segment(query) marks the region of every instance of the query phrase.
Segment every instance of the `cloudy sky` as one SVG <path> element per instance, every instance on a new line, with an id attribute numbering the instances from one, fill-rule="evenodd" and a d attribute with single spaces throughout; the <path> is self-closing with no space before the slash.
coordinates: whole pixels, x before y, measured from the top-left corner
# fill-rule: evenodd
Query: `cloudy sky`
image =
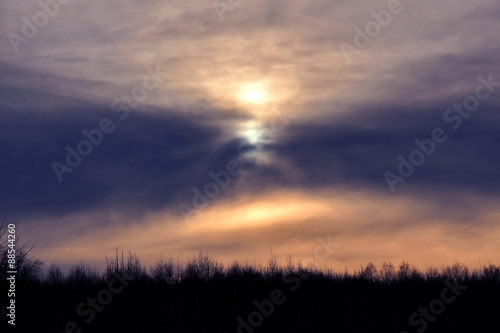
<path id="1" fill-rule="evenodd" d="M 493 0 L 466 1 L 366 0 L 337 1 L 191 0 L 102 1 L 89 3 L 76 0 L 1 1 L 0 56 L 0 216 L 17 223 L 22 239 L 36 243 L 34 254 L 49 262 L 53 260 L 65 266 L 83 260 L 102 269 L 105 254 L 112 254 L 115 248 L 136 252 L 148 265 L 161 255 L 187 260 L 200 250 L 207 251 L 226 264 L 234 260 L 266 263 L 271 251 L 283 262 L 288 255 L 305 262 L 313 256 L 319 238 L 339 244 L 334 253 L 318 265 L 354 269 L 365 263 L 406 260 L 422 268 L 463 262 L 471 266 L 500 261 L 500 179 L 498 172 L 500 165 L 500 36 L 500 4 Z"/>

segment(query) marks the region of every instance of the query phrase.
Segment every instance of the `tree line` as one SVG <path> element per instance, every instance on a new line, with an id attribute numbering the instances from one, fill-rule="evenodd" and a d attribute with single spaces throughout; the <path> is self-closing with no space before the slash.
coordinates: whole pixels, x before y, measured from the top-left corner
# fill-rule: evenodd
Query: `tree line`
<path id="1" fill-rule="evenodd" d="M 459 263 L 438 269 L 432 268 L 422 271 L 405 261 L 396 266 L 386 262 L 379 267 L 371 263 L 351 273 L 302 265 L 290 257 L 284 264 L 279 264 L 275 256 L 271 256 L 267 264 L 242 264 L 236 261 L 226 267 L 207 253 L 199 252 L 198 256 L 183 264 L 172 258 L 161 258 L 147 268 L 135 253 L 116 250 L 110 258 L 105 254 L 106 267 L 102 272 L 82 262 L 73 265 L 66 274 L 57 263 L 48 264 L 30 255 L 30 246 L 26 243 L 18 248 L 16 266 L 18 271 L 16 293 L 17 314 L 16 327 L 8 328 L 13 332 L 217 332 L 312 332 L 500 332 L 500 267 L 490 264 L 473 269 Z M 7 287 L 7 257 L 6 244 L 0 242 L 0 286 L 3 295 Z M 462 290 L 456 298 L 453 293 L 454 284 Z M 439 299 L 453 299 L 453 302 L 443 302 Z M 0 236 L 4 236 L 4 228 L 0 228 Z M 447 306 L 440 310 L 441 303 Z"/>

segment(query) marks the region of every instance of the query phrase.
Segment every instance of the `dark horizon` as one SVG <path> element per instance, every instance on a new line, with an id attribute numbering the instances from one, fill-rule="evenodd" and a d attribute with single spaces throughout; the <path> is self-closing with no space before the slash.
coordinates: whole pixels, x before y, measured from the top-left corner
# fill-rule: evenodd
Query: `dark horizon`
<path id="1" fill-rule="evenodd" d="M 17 309 L 15 332 L 47 331 L 52 332 L 143 332 L 158 331 L 181 332 L 312 332 L 469 332 L 474 329 L 483 332 L 497 332 L 499 328 L 497 299 L 500 295 L 500 267 L 491 264 L 479 270 L 470 270 L 460 263 L 445 267 L 440 271 L 433 269 L 422 272 L 404 262 L 397 266 L 387 263 L 379 268 L 370 263 L 355 273 L 325 271 L 298 266 L 291 258 L 285 267 L 277 264 L 276 258 L 271 257 L 266 266 L 242 265 L 236 262 L 225 268 L 212 257 L 200 251 L 199 256 L 182 267 L 171 258 L 165 258 L 146 269 L 139 257 L 131 253 L 123 258 L 117 249 L 115 257 L 107 258 L 107 269 L 101 273 L 82 262 L 73 266 L 68 274 L 63 274 L 59 266 L 53 263 L 42 272 L 34 257 L 17 265 L 17 303 L 23 305 Z M 3 269 L 0 273 L 0 286 L 8 290 Z M 2 268 L 6 268 L 5 261 L 2 255 Z"/>
<path id="2" fill-rule="evenodd" d="M 227 264 L 233 259 L 266 261 L 270 248 L 281 259 L 290 254 L 297 258 L 310 258 L 319 238 L 331 237 L 341 245 L 327 263 L 331 267 L 353 269 L 370 262 L 411 260 L 417 267 L 438 266 L 459 261 L 473 267 L 480 262 L 500 262 L 499 224 L 498 132 L 500 99 L 499 42 L 497 34 L 500 5 L 490 1 L 425 2 L 404 0 L 300 2 L 233 1 L 179 0 L 114 3 L 110 1 L 89 5 L 77 1 L 47 0 L 40 3 L 16 2 L 2 5 L 5 37 L 0 43 L 1 98 L 0 167 L 0 214 L 17 223 L 19 233 L 36 243 L 34 254 L 68 267 L 78 258 L 103 269 L 102 253 L 112 253 L 115 247 L 138 252 L 148 264 L 154 262 L 157 256 L 170 254 L 186 261 L 203 248 Z"/>

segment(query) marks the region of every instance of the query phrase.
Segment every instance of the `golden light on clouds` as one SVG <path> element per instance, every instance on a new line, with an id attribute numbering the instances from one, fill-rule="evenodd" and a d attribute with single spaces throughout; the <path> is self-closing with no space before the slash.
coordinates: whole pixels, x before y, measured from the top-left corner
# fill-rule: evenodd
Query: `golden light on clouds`
<path id="1" fill-rule="evenodd" d="M 297 191 L 283 191 L 265 192 L 256 197 L 248 194 L 224 199 L 219 198 L 193 216 L 188 224 L 175 210 L 153 213 L 137 221 L 125 221 L 126 217 L 73 216 L 66 219 L 73 222 L 72 228 L 78 228 L 82 231 L 73 237 L 63 237 L 56 232 L 47 239 L 38 236 L 36 251 L 41 257 L 60 258 L 61 262 L 74 263 L 74 258 L 79 257 L 88 261 L 104 263 L 104 254 L 112 254 L 115 248 L 134 251 L 149 265 L 160 255 L 170 255 L 183 261 L 191 259 L 200 249 L 206 250 L 225 264 L 230 264 L 235 258 L 254 259 L 265 264 L 269 258 L 270 250 L 283 262 L 289 254 L 296 259 L 303 260 L 310 257 L 317 244 L 317 238 L 331 236 L 334 242 L 340 244 L 333 256 L 321 264 L 341 271 L 347 266 L 351 271 L 371 261 L 378 265 L 386 261 L 398 264 L 409 257 L 416 266 L 424 268 L 430 265 L 438 266 L 459 260 L 472 267 L 480 262 L 499 261 L 500 245 L 494 240 L 500 238 L 500 228 L 497 224 L 498 211 L 492 208 L 481 221 L 475 221 L 462 225 L 456 225 L 439 216 L 443 213 L 443 207 L 427 202 L 401 198 L 376 197 L 374 193 L 339 190 L 333 191 L 317 191 L 313 193 L 301 193 Z M 88 221 L 97 221 L 111 218 L 115 223 L 130 224 L 127 228 L 117 228 L 112 225 L 106 228 L 94 228 L 88 225 Z M 35 238 L 29 232 L 38 233 L 35 229 L 23 231 L 28 239 Z M 453 216 L 454 210 L 450 207 L 446 214 Z M 473 241 L 467 239 L 472 234 L 476 235 Z M 60 219 L 61 226 L 65 225 L 66 220 Z M 91 251 L 87 245 L 90 241 L 93 245 Z"/>
<path id="2" fill-rule="evenodd" d="M 258 32 L 247 35 L 235 35 L 229 32 L 216 35 L 209 35 L 180 41 L 165 41 L 163 59 L 161 63 L 162 68 L 169 72 L 169 79 L 162 84 L 159 104 L 163 106 L 192 105 L 196 101 L 208 102 L 210 107 L 239 112 L 243 112 L 254 117 L 258 118 L 268 115 L 271 108 L 278 108 L 292 101 L 296 102 L 298 98 L 299 86 L 302 64 L 303 60 L 294 58 L 289 52 L 284 53 L 277 45 L 287 39 L 290 43 L 294 43 L 295 36 L 285 31 L 277 31 L 272 33 Z M 266 55 L 261 52 L 262 46 L 256 47 L 258 45 L 265 45 Z M 272 57 L 267 56 L 271 50 L 275 50 Z M 215 45 L 225 45 L 224 49 L 220 49 Z M 186 58 L 186 54 L 193 55 Z"/>

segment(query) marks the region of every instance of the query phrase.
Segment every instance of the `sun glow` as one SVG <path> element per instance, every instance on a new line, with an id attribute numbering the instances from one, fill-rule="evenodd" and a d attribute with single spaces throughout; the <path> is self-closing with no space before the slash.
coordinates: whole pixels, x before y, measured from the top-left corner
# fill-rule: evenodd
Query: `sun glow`
<path id="1" fill-rule="evenodd" d="M 263 104 L 269 101 L 270 97 L 265 86 L 263 84 L 255 83 L 250 84 L 246 84 L 241 87 L 238 95 L 238 99 L 242 102 L 250 104 Z"/>
<path id="2" fill-rule="evenodd" d="M 252 120 L 244 123 L 241 127 L 239 134 L 248 141 L 249 144 L 255 144 L 259 143 L 261 135 L 261 126 L 262 126 L 258 121 Z"/>
<path id="3" fill-rule="evenodd" d="M 259 131 L 255 129 L 248 129 L 243 132 L 244 137 L 248 139 L 249 143 L 252 144 L 258 143 L 260 134 L 259 135 Z"/>

